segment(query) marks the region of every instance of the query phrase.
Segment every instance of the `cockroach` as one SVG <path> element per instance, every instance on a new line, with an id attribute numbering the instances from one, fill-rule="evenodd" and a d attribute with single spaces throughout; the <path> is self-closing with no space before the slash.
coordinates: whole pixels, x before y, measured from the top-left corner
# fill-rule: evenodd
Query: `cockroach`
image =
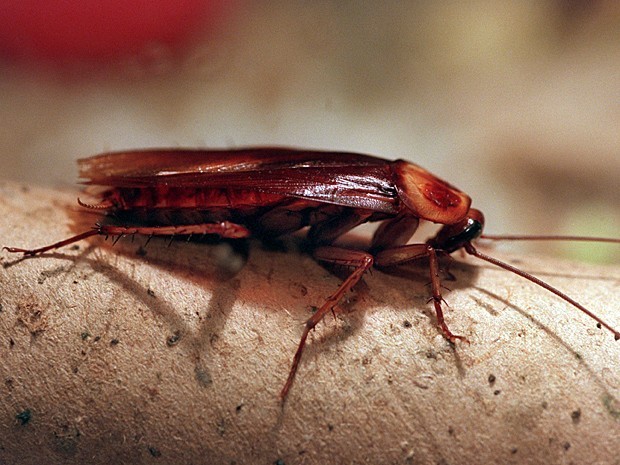
<path id="1" fill-rule="evenodd" d="M 91 229 L 64 240 L 36 249 L 5 247 L 8 251 L 33 256 L 97 235 L 120 237 L 130 235 L 162 236 L 215 234 L 223 238 L 272 237 L 290 234 L 305 228 L 314 259 L 328 266 L 342 265 L 352 270 L 349 275 L 326 301 L 306 322 L 286 381 L 279 396 L 284 401 L 296 376 L 309 332 L 332 310 L 372 266 L 386 268 L 423 259 L 429 262 L 431 296 L 438 327 L 448 341 L 467 340 L 449 330 L 443 315 L 439 256 L 462 250 L 468 254 L 514 273 L 548 290 L 580 310 L 620 339 L 620 333 L 577 301 L 531 274 L 478 251 L 472 242 L 478 238 L 497 239 L 564 239 L 556 236 L 483 236 L 484 218 L 482 212 L 471 207 L 471 199 L 468 195 L 419 166 L 404 160 L 391 161 L 373 156 L 354 153 L 277 148 L 243 148 L 232 150 L 148 150 L 107 153 L 79 160 L 80 174 L 85 184 L 98 189 L 99 201 L 91 205 L 77 200 L 81 206 L 101 212 L 104 219 Z M 335 240 L 359 225 L 368 222 L 380 222 L 367 250 L 354 250 L 334 245 Z M 425 242 L 408 243 L 422 220 L 442 225 L 437 234 Z M 620 239 L 567 237 L 571 240 L 594 240 L 620 243 Z"/>

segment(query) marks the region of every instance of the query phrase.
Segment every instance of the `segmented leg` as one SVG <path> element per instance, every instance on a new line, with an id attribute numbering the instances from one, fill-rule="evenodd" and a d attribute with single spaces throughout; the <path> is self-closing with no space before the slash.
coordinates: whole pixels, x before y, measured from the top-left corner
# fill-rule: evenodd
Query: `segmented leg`
<path id="1" fill-rule="evenodd" d="M 453 343 L 457 340 L 463 340 L 467 342 L 466 338 L 452 333 L 445 322 L 442 307 L 441 281 L 439 273 L 439 264 L 436 250 L 433 246 L 426 244 L 412 244 L 379 251 L 375 258 L 375 265 L 378 267 L 389 267 L 421 259 L 427 256 L 429 263 L 433 304 L 436 313 L 437 323 L 446 338 Z"/>
<path id="2" fill-rule="evenodd" d="M 456 340 L 461 340 L 468 342 L 465 337 L 453 334 L 449 329 L 445 322 L 441 305 L 443 300 L 441 293 L 441 282 L 439 274 L 439 265 L 437 255 L 435 250 L 432 246 L 428 245 L 427 248 L 429 260 L 429 265 L 431 278 L 432 298 L 437 318 L 437 322 L 446 337 L 450 342 L 455 343 Z"/>
<path id="3" fill-rule="evenodd" d="M 184 225 L 172 226 L 132 226 L 132 227 L 112 225 L 103 225 L 97 224 L 93 229 L 76 235 L 64 240 L 36 249 L 27 249 L 12 247 L 4 247 L 5 250 L 14 253 L 22 253 L 26 256 L 33 256 L 71 244 L 95 235 L 114 236 L 122 236 L 138 234 L 152 236 L 167 236 L 201 234 L 215 234 L 225 238 L 244 238 L 250 236 L 250 231 L 244 226 L 226 221 L 216 223 L 208 223 Z"/>
<path id="4" fill-rule="evenodd" d="M 346 208 L 339 215 L 330 217 L 323 221 L 312 226 L 309 231 L 307 236 L 310 241 L 316 245 L 329 245 L 336 239 L 357 226 L 367 221 L 371 217 L 371 213 L 351 208 Z"/>
<path id="5" fill-rule="evenodd" d="M 399 215 L 397 217 L 383 221 L 379 226 L 375 232 L 372 239 L 371 250 L 376 252 L 382 250 L 393 248 L 400 246 L 405 245 L 413 235 L 419 226 L 419 218 L 408 215 Z"/>
<path id="6" fill-rule="evenodd" d="M 296 375 L 309 332 L 324 318 L 324 316 L 336 306 L 347 292 L 361 279 L 363 275 L 373 264 L 373 256 L 363 251 L 358 251 L 327 246 L 317 248 L 314 252 L 314 257 L 319 261 L 336 265 L 353 266 L 355 269 L 331 296 L 327 300 L 306 322 L 303 333 L 293 360 L 289 375 L 285 384 L 280 394 L 281 400 L 285 399 Z"/>

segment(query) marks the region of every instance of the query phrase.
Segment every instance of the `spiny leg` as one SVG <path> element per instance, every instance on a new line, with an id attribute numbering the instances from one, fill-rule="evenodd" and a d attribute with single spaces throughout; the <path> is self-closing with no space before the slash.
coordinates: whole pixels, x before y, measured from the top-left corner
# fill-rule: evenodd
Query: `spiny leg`
<path id="1" fill-rule="evenodd" d="M 468 342 L 466 338 L 452 333 L 445 322 L 441 305 L 443 300 L 441 292 L 441 282 L 439 274 L 439 265 L 437 255 L 435 249 L 431 246 L 427 244 L 427 249 L 429 260 L 430 275 L 431 279 L 432 297 L 433 302 L 437 318 L 437 322 L 445 336 L 451 343 L 455 343 L 458 340 L 462 340 Z"/>
<path id="2" fill-rule="evenodd" d="M 26 256 L 33 256 L 71 244 L 95 235 L 114 236 L 124 236 L 138 234 L 150 236 L 167 236 L 201 234 L 215 234 L 227 238 L 244 238 L 250 236 L 250 231 L 244 226 L 226 221 L 216 223 L 209 223 L 193 224 L 173 226 L 131 226 L 104 225 L 98 224 L 90 230 L 76 235 L 64 240 L 37 249 L 26 249 L 14 247 L 4 247 L 2 248 L 12 253 L 22 253 Z"/>
<path id="3" fill-rule="evenodd" d="M 97 225 L 98 233 L 102 235 L 121 236 L 125 236 L 138 234 L 152 236 L 187 236 L 197 234 L 215 234 L 221 237 L 234 239 L 241 238 L 245 238 L 250 236 L 250 231 L 244 226 L 226 221 L 215 223 L 205 223 L 181 225 L 157 226 L 133 226 Z"/>
<path id="4" fill-rule="evenodd" d="M 425 257 L 429 259 L 429 266 L 432 294 L 432 299 L 437 319 L 437 323 L 446 338 L 453 343 L 457 340 L 463 340 L 467 342 L 465 337 L 453 334 L 448 327 L 445 321 L 442 306 L 443 298 L 441 292 L 441 284 L 439 262 L 436 249 L 432 246 L 427 244 L 410 244 L 380 251 L 375 258 L 375 265 L 380 268 L 383 267 L 390 267 L 421 259 Z"/>
<path id="5" fill-rule="evenodd" d="M 373 256 L 363 251 L 358 251 L 328 246 L 317 248 L 314 252 L 314 258 L 319 261 L 337 265 L 351 266 L 355 267 L 354 271 L 349 275 L 339 287 L 315 313 L 306 321 L 303 333 L 293 360 L 289 375 L 280 395 L 283 402 L 286 398 L 296 375 L 309 332 L 323 319 L 326 314 L 334 308 L 348 291 L 361 279 L 363 275 L 373 264 Z"/>
<path id="6" fill-rule="evenodd" d="M 64 240 L 42 247 L 34 249 L 27 249 L 15 247 L 3 247 L 3 250 L 13 253 L 23 253 L 24 256 L 32 256 L 40 254 L 45 252 L 51 250 L 57 249 L 62 247 L 82 240 L 92 236 L 100 234 L 96 228 L 92 229 L 76 235 Z"/>

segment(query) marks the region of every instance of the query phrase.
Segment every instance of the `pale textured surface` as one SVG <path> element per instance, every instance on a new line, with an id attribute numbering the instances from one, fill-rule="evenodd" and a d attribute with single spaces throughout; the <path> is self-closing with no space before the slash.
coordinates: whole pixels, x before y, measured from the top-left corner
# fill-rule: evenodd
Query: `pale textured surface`
<path id="1" fill-rule="evenodd" d="M 231 277 L 223 268 L 226 247 L 152 240 L 142 257 L 137 252 L 144 240 L 124 240 L 111 250 L 98 238 L 45 256 L 16 262 L 16 257 L 3 251 L 0 282 L 0 463 L 276 463 L 412 463 L 416 464 L 527 463 L 617 463 L 620 446 L 620 343 L 583 315 L 541 289 L 481 262 L 452 266 L 458 281 L 447 283 L 448 322 L 455 333 L 466 335 L 472 343 L 451 348 L 434 326 L 424 274 L 403 271 L 399 277 L 375 271 L 365 279 L 369 289 L 353 295 L 350 306 L 358 311 L 326 320 L 313 335 L 284 409 L 277 400 L 306 318 L 337 286 L 338 280 L 300 252 L 267 251 L 252 242 L 247 265 Z M 55 192 L 0 183 L 1 245 L 37 246 L 68 237 L 71 223 L 65 207 L 74 204 L 76 194 Z M 515 256 L 521 265 L 571 294 L 616 327 L 620 326 L 620 270 Z M 29 408 L 31 420 L 22 426 L 15 415 Z"/>

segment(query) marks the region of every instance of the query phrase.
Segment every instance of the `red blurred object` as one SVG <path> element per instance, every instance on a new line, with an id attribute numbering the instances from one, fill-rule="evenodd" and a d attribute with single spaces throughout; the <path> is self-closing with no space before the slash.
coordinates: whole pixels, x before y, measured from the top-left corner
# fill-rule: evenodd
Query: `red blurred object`
<path id="1" fill-rule="evenodd" d="M 183 50 L 197 37 L 204 37 L 218 24 L 224 9 L 231 5 L 225 0 L 54 0 L 50 1 L 30 0 L 0 0 L 0 54 L 13 59 L 35 59 L 61 63 L 82 61 L 101 62 L 115 61 L 128 56 L 139 55 L 150 48 L 164 46 L 174 53 Z"/>

